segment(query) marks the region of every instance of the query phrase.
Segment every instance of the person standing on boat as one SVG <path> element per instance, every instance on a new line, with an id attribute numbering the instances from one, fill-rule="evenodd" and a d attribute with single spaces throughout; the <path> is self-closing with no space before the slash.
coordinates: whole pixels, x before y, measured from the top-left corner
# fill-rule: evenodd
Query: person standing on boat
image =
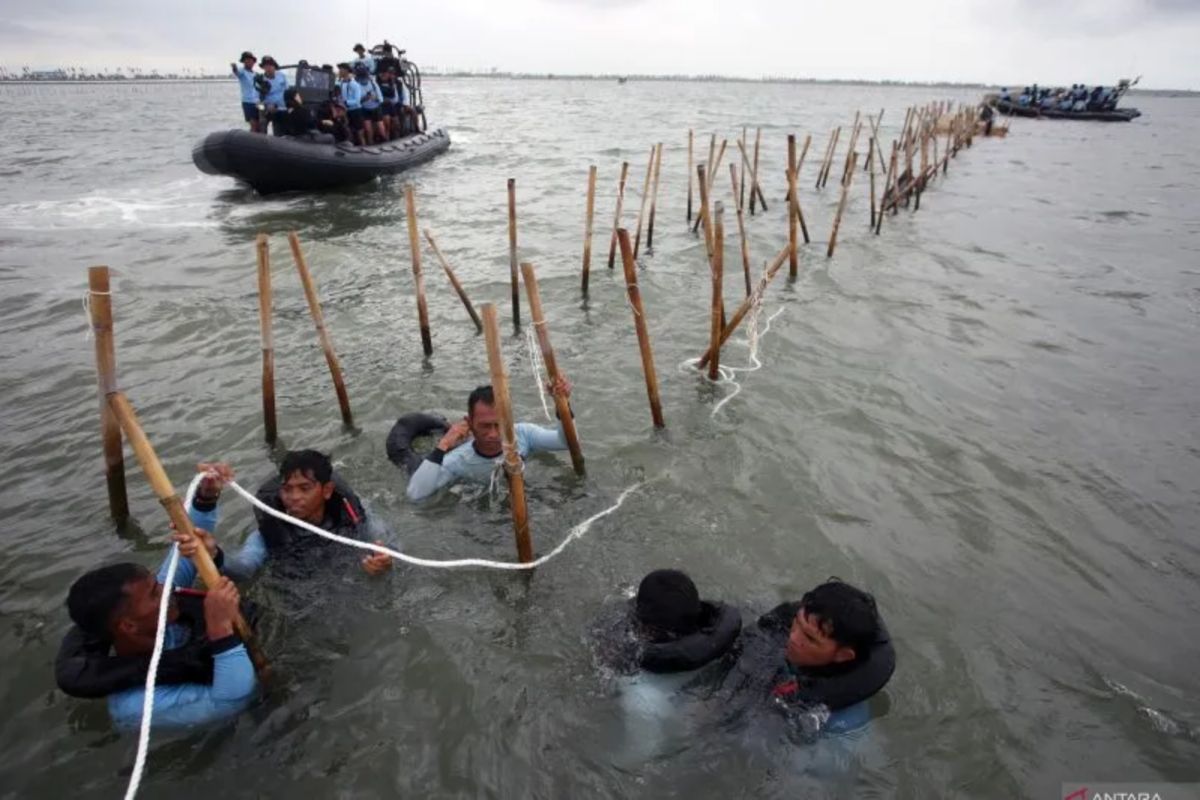
<path id="1" fill-rule="evenodd" d="M 362 93 L 362 106 L 364 121 L 365 144 L 370 145 L 375 143 L 376 138 L 383 142 L 386 138 L 384 132 L 382 120 L 382 95 L 379 87 L 366 65 L 362 63 L 357 63 L 354 68 L 355 80 L 360 86 Z"/>
<path id="2" fill-rule="evenodd" d="M 371 55 L 367 53 L 365 47 L 360 43 L 354 46 L 353 50 L 357 54 L 357 58 L 351 63 L 356 72 L 360 64 L 366 67 L 369 75 L 374 75 L 376 68 L 376 59 Z"/>
<path id="3" fill-rule="evenodd" d="M 257 59 L 250 51 L 244 51 L 241 56 L 240 63 L 234 62 L 230 64 L 232 72 L 239 82 L 241 90 L 242 108 L 245 122 L 249 123 L 251 132 L 261 132 L 258 107 L 259 95 L 255 86 L 255 76 L 254 69 Z"/>
<path id="4" fill-rule="evenodd" d="M 411 476 L 406 491 L 409 500 L 415 502 L 429 498 L 445 487 L 464 480 L 486 485 L 504 457 L 502 434 L 492 386 L 479 386 L 469 394 L 467 417 L 453 424 Z M 553 429 L 527 423 L 515 424 L 516 450 L 523 461 L 530 453 L 564 450 L 568 447 L 561 422 Z M 571 384 L 561 376 L 548 386 L 552 395 L 570 400 Z"/>
<path id="5" fill-rule="evenodd" d="M 284 94 L 287 109 L 284 115 L 283 131 L 286 136 L 303 136 L 316 129 L 316 125 L 312 113 L 305 105 L 298 89 L 294 87 L 289 87 Z"/>
<path id="6" fill-rule="evenodd" d="M 288 81 L 286 75 L 278 70 L 278 64 L 272 56 L 263 56 L 262 62 L 265 93 L 262 99 L 267 118 L 272 121 L 275 135 L 282 135 L 286 116 L 286 105 L 283 94 L 288 87 Z M 267 130 L 264 123 L 263 132 Z"/>
<path id="7" fill-rule="evenodd" d="M 398 137 L 400 129 L 400 121 L 399 117 L 402 98 L 402 89 L 396 79 L 394 71 L 391 67 L 384 67 L 381 71 L 377 81 L 382 97 L 383 120 L 385 139 L 389 140 Z"/>
<path id="8" fill-rule="evenodd" d="M 352 138 L 355 144 L 360 145 L 364 144 L 363 136 L 364 124 L 364 114 L 362 106 L 362 89 L 360 85 L 352 76 L 350 63 L 345 62 L 337 64 L 339 78 L 337 85 L 341 105 L 345 108 Z"/>

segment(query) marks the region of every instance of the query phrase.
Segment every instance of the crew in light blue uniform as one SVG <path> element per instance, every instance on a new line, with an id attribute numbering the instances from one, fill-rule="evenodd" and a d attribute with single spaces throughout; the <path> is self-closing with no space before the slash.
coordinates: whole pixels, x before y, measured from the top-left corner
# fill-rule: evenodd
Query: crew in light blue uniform
<path id="1" fill-rule="evenodd" d="M 253 70 L 256 63 L 256 57 L 249 51 L 244 51 L 241 56 L 240 63 L 230 62 L 231 70 L 238 80 L 240 85 L 242 106 L 244 119 L 249 124 L 251 132 L 260 132 L 259 113 L 258 108 L 259 94 L 255 86 L 255 79 L 256 75 Z"/>
<path id="2" fill-rule="evenodd" d="M 360 43 L 355 45 L 353 49 L 357 56 L 351 64 L 354 68 L 361 64 L 367 68 L 369 75 L 373 76 L 376 71 L 376 61 L 375 57 L 367 53 L 366 48 Z"/>
<path id="3" fill-rule="evenodd" d="M 262 100 L 268 116 L 272 122 L 275 135 L 283 135 L 284 124 L 286 117 L 286 103 L 283 92 L 288 88 L 288 82 L 286 74 L 278 71 L 278 63 L 270 56 L 264 56 L 261 63 L 264 71 L 263 80 L 267 87 L 267 91 Z"/>
<path id="4" fill-rule="evenodd" d="M 155 686 L 152 724 L 155 729 L 185 728 L 226 719 L 243 711 L 254 698 L 257 685 L 254 669 L 245 646 L 233 630 L 239 610 L 239 593 L 232 581 L 225 577 L 204 596 L 202 614 L 183 614 L 177 597 L 172 596 L 164 638 L 164 651 L 175 651 L 206 637 L 211 661 L 211 681 L 201 682 L 208 675 L 196 676 L 197 681 Z M 67 605 L 72 621 L 92 640 L 106 643 L 118 657 L 150 657 L 158 630 L 158 612 L 164 587 L 160 580 L 139 564 L 121 563 L 96 569 L 80 577 L 69 590 Z M 107 694 L 108 709 L 115 727 L 124 730 L 135 729 L 141 722 L 145 692 L 143 685 Z M 166 562 L 159 574 L 165 576 Z"/>
<path id="5" fill-rule="evenodd" d="M 337 89 L 340 103 L 346 110 L 347 119 L 355 145 L 363 145 L 364 113 L 362 107 L 362 87 L 352 76 L 352 68 L 348 62 L 342 62 L 337 65 L 338 73 Z"/>
<path id="6" fill-rule="evenodd" d="M 430 497 L 445 487 L 464 480 L 486 485 L 503 457 L 503 444 L 492 386 L 480 386 L 468 398 L 468 416 L 452 426 L 411 476 L 406 492 L 408 499 L 415 502 Z M 553 429 L 526 423 L 515 424 L 516 448 L 519 456 L 524 460 L 532 453 L 568 449 L 561 423 Z M 550 388 L 553 395 L 570 399 L 570 383 L 560 377 Z"/>
<path id="7" fill-rule="evenodd" d="M 386 134 L 382 121 L 382 93 L 375 79 L 366 65 L 362 63 L 356 63 L 354 69 L 355 81 L 360 87 L 362 94 L 362 107 L 365 124 L 364 128 L 366 145 L 371 145 L 377 140 L 386 142 Z"/>

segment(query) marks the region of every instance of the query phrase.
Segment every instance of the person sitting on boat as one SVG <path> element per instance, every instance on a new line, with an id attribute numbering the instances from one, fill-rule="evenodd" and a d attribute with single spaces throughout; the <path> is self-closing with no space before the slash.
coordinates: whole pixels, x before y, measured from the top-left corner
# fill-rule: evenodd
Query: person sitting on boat
<path id="1" fill-rule="evenodd" d="M 358 65 L 362 65 L 366 67 L 369 75 L 374 75 L 376 68 L 376 60 L 374 56 L 368 53 L 363 45 L 360 43 L 354 46 L 353 50 L 356 54 L 356 58 L 351 63 L 356 73 Z"/>
<path id="2" fill-rule="evenodd" d="M 396 78 L 394 70 L 390 67 L 384 67 L 378 76 L 377 83 L 381 93 L 382 103 L 382 119 L 387 140 L 397 138 L 400 130 L 400 111 L 402 104 L 403 90 Z"/>
<path id="3" fill-rule="evenodd" d="M 302 97 L 298 89 L 290 86 L 284 93 L 286 108 L 282 127 L 285 135 L 290 136 L 303 136 L 317 129 L 316 123 L 310 110 L 304 105 Z"/>
<path id="4" fill-rule="evenodd" d="M 1010 90 L 1006 87 L 1003 87 L 1000 92 L 999 97 L 999 101 L 1007 103 L 1011 103 L 1012 101 Z"/>
<path id="5" fill-rule="evenodd" d="M 256 63 L 256 57 L 249 51 L 245 51 L 241 54 L 240 63 L 232 61 L 230 65 L 233 73 L 239 81 L 244 119 L 249 124 L 251 132 L 260 132 L 260 126 L 258 105 L 260 98 L 255 85 L 255 78 L 254 67 Z"/>
<path id="6" fill-rule="evenodd" d="M 410 501 L 417 502 L 432 496 L 445 487 L 462 480 L 486 484 L 504 458 L 502 434 L 492 386 L 479 386 L 469 394 L 466 418 L 454 423 L 413 473 L 407 486 L 406 495 Z M 527 423 L 515 424 L 516 450 L 522 461 L 532 453 L 564 450 L 568 447 L 561 423 L 553 429 Z M 552 395 L 570 400 L 571 384 L 561 376 L 547 387 Z"/>
<path id="7" fill-rule="evenodd" d="M 365 144 L 363 139 L 365 122 L 362 106 L 362 89 L 359 83 L 353 78 L 350 64 L 346 62 L 337 64 L 339 80 L 336 85 L 337 96 L 341 105 L 345 110 L 346 117 L 354 143 L 360 145 Z"/>
<path id="8" fill-rule="evenodd" d="M 260 485 L 256 495 L 265 505 L 317 527 L 363 541 L 374 540 L 377 545 L 392 537 L 387 529 L 333 469 L 329 457 L 313 449 L 287 452 L 276 475 Z M 200 464 L 206 476 L 198 488 L 189 512 L 199 537 L 223 573 L 239 580 L 249 579 L 270 561 L 281 561 L 283 569 L 305 572 L 312 568 L 315 559 L 325 559 L 329 548 L 345 547 L 256 509 L 257 528 L 249 534 L 238 554 L 225 554 L 212 535 L 219 521 L 218 506 L 221 490 L 226 482 L 233 479 L 233 471 L 226 463 Z M 367 575 L 381 575 L 391 568 L 391 556 L 372 552 L 359 561 Z"/>
<path id="9" fill-rule="evenodd" d="M 359 63 L 354 66 L 355 81 L 359 84 L 362 94 L 362 107 L 364 119 L 365 144 L 372 145 L 376 140 L 387 141 L 382 121 L 382 95 L 378 85 L 365 64 Z"/>
<path id="10" fill-rule="evenodd" d="M 282 127 L 286 113 L 284 93 L 288 86 L 288 81 L 285 73 L 278 71 L 278 64 L 272 56 L 263 56 L 261 63 L 263 70 L 260 92 L 262 93 L 262 103 L 275 135 L 283 135 Z M 265 122 L 262 131 L 266 132 Z"/>
<path id="11" fill-rule="evenodd" d="M 130 730 L 141 724 L 149 662 L 158 633 L 158 616 L 162 593 L 174 589 L 163 585 L 167 565 L 164 561 L 157 577 L 138 563 L 119 563 L 95 569 L 78 578 L 69 589 L 66 605 L 74 625 L 64 639 L 55 663 L 56 682 L 64 692 L 75 697 L 106 698 L 111 719 L 118 729 Z M 209 723 L 234 716 L 247 708 L 256 694 L 257 681 L 248 651 L 233 629 L 240 605 L 239 591 L 230 579 L 224 578 L 205 593 L 175 589 L 169 606 L 154 701 L 152 725 L 155 729 L 180 728 Z M 195 574 L 190 563 L 180 558 L 175 583 Z"/>
<path id="12" fill-rule="evenodd" d="M 1028 106 L 1031 101 L 1031 96 L 1029 87 L 1025 87 L 1019 96 L 1018 103 L 1021 106 Z"/>

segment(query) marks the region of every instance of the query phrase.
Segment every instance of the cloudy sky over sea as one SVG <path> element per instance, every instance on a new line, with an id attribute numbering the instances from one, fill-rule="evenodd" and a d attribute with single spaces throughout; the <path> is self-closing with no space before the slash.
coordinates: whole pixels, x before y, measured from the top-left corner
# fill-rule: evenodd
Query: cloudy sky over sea
<path id="1" fill-rule="evenodd" d="M 348 57 L 354 42 L 387 38 L 402 45 L 419 64 L 436 67 L 566 73 L 724 74 L 728 75 L 1002 83 L 1099 83 L 1144 74 L 1143 87 L 1200 89 L 1200 62 L 1193 57 L 1200 34 L 1200 0 L 915 0 L 880 2 L 765 0 L 707 3 L 690 0 L 461 0 L 415 3 L 356 0 L 291 0 L 281 3 L 120 0 L 45 0 L 35 3 L 1 0 L 0 5 L 0 63 L 11 69 L 63 66 L 220 70 L 244 48 L 289 62 L 302 58 L 322 62 Z"/>

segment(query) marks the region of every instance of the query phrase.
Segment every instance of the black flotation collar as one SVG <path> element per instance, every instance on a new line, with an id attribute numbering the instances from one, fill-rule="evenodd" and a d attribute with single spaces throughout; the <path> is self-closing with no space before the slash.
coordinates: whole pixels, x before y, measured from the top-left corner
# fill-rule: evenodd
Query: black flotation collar
<path id="1" fill-rule="evenodd" d="M 418 412 L 401 415 L 388 434 L 385 446 L 387 457 L 397 466 L 407 469 L 410 474 L 416 471 L 427 452 L 417 453 L 412 450 L 412 440 L 422 436 L 432 436 L 436 440 L 441 438 L 449 428 L 449 423 L 441 415 Z"/>
<path id="2" fill-rule="evenodd" d="M 741 631 L 741 615 L 737 608 L 720 602 L 702 602 L 702 616 L 701 629 L 695 633 L 668 642 L 643 644 L 639 660 L 641 667 L 647 671 L 657 673 L 666 673 L 688 671 L 698 669 L 729 651 Z"/>

